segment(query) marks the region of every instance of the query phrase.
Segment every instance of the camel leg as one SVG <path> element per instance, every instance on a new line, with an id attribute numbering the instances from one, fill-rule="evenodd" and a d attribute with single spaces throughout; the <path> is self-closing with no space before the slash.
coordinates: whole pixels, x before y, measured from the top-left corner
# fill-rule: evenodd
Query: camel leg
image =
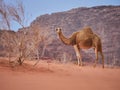
<path id="1" fill-rule="evenodd" d="M 77 59 L 78 67 L 80 65 L 80 61 L 79 56 L 78 57 L 76 53 Z"/>
<path id="2" fill-rule="evenodd" d="M 98 51 L 96 47 L 95 49 L 95 54 L 96 58 L 95 62 L 94 67 L 96 67 L 96 65 L 98 62 Z"/>
<path id="3" fill-rule="evenodd" d="M 78 62 L 78 66 L 82 66 L 82 60 L 80 52 L 78 53 L 76 53 L 77 58 Z"/>
<path id="4" fill-rule="evenodd" d="M 80 66 L 82 66 L 82 58 L 79 50 L 79 56 L 80 62 Z"/>
<path id="5" fill-rule="evenodd" d="M 102 57 L 102 64 L 103 66 L 102 67 L 104 68 L 104 56 L 102 52 L 102 51 L 101 49 L 100 53 Z"/>
<path id="6" fill-rule="evenodd" d="M 79 65 L 82 66 L 82 60 L 80 52 L 77 46 L 78 45 L 74 45 L 74 47 L 76 54 L 78 62 L 78 67 Z"/>

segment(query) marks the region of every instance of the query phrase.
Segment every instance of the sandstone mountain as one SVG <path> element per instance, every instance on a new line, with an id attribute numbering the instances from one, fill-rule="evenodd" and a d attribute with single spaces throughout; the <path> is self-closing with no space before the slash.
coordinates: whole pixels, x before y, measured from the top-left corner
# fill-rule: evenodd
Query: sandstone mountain
<path id="1" fill-rule="evenodd" d="M 77 31 L 86 26 L 90 26 L 96 34 L 98 34 L 102 40 L 103 47 L 103 51 L 105 56 L 106 63 L 110 63 L 113 62 L 116 64 L 120 63 L 120 59 L 119 61 L 120 55 L 120 19 L 120 6 L 96 6 L 98 7 L 85 8 L 87 7 L 77 8 L 73 9 L 68 11 L 49 14 L 43 15 L 36 18 L 31 24 L 32 25 L 38 25 L 43 28 L 46 32 L 52 32 L 54 36 L 56 41 L 52 43 L 54 50 L 53 48 L 53 52 L 56 52 L 57 54 L 56 50 L 60 53 L 61 49 L 59 51 L 59 47 L 61 47 L 58 43 L 62 43 L 56 37 L 55 29 L 56 27 L 60 27 L 63 29 L 63 33 L 68 37 L 74 32 Z M 73 49 L 70 49 L 73 47 L 66 46 L 63 44 L 62 44 L 62 48 L 63 48 L 61 53 L 66 52 L 72 54 L 72 55 L 75 54 Z M 86 54 L 91 53 L 91 55 L 89 54 L 89 60 L 92 54 L 93 57 L 94 53 L 93 50 L 89 50 L 84 52 L 86 53 Z M 57 49 L 55 49 L 56 47 Z M 57 44 L 59 45 L 56 45 Z M 86 57 L 87 59 L 87 56 Z"/>
<path id="2" fill-rule="evenodd" d="M 59 39 L 56 34 L 55 29 L 55 28 L 60 27 L 61 27 L 63 32 L 66 37 L 69 37 L 72 33 L 82 29 L 82 28 L 86 26 L 90 26 L 95 33 L 99 35 L 99 36 L 102 40 L 103 50 L 105 58 L 105 63 L 107 64 L 111 64 L 120 65 L 120 6 L 97 6 L 95 7 L 88 8 L 86 7 L 82 7 L 73 9 L 68 11 L 52 13 L 53 14 L 47 14 L 39 16 L 33 21 L 29 27 L 29 29 L 34 26 L 39 26 L 43 31 L 52 33 L 50 34 L 52 35 L 48 37 L 51 38 L 53 38 L 52 42 L 47 45 L 44 56 L 47 57 L 55 58 L 61 60 L 74 60 L 76 59 L 75 54 L 73 47 L 64 45 Z M 94 52 L 91 48 L 90 50 L 82 50 L 81 53 L 82 51 L 83 60 L 86 61 L 94 61 L 95 57 Z M 28 31 L 31 32 L 31 30 Z"/>

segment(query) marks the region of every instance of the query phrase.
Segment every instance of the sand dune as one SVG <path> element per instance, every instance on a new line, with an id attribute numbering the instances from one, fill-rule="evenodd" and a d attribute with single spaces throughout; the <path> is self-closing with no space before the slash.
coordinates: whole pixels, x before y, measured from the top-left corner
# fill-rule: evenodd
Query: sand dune
<path id="1" fill-rule="evenodd" d="M 120 69 L 113 69 L 107 68 L 103 69 L 100 67 L 93 68 L 92 66 L 85 66 L 81 68 L 75 65 L 71 64 L 63 64 L 51 63 L 48 65 L 49 64 L 45 62 L 47 61 L 40 61 L 38 65 L 35 67 L 34 68 L 30 65 L 26 64 L 21 67 L 11 68 L 5 64 L 3 63 L 0 64 L 0 90 L 120 90 Z M 30 61 L 26 63 L 30 63 L 33 64 L 33 62 L 30 62 Z"/>

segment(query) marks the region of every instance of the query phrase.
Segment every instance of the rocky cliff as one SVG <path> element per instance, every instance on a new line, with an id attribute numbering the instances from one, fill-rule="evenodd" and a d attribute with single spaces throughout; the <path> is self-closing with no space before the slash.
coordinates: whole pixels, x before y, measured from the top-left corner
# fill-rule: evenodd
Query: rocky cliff
<path id="1" fill-rule="evenodd" d="M 63 32 L 66 37 L 69 37 L 72 33 L 82 29 L 82 28 L 86 26 L 90 26 L 95 33 L 98 34 L 102 41 L 103 50 L 105 58 L 105 63 L 111 64 L 120 65 L 120 6 L 95 6 L 97 7 L 85 8 L 87 7 L 76 8 L 68 11 L 42 15 L 38 17 L 33 21 L 29 27 L 30 31 L 29 29 L 29 33 L 31 30 L 30 28 L 35 26 L 39 26 L 43 31 L 52 33 L 50 34 L 52 35 L 48 37 L 51 38 L 53 38 L 52 42 L 48 44 L 46 48 L 45 47 L 45 52 L 44 56 L 47 57 L 55 58 L 61 60 L 75 60 L 76 58 L 74 50 L 72 46 L 67 46 L 62 43 L 57 36 L 55 29 L 57 27 L 61 27 Z M 86 61 L 94 61 L 95 59 L 94 51 L 91 49 L 87 50 L 82 50 L 81 53 L 82 51 L 83 60 Z"/>
<path id="2" fill-rule="evenodd" d="M 105 57 L 105 61 L 106 63 L 110 63 L 114 61 L 117 65 L 118 61 L 120 64 L 120 59 L 119 61 L 120 55 L 120 35 L 120 6 L 96 6 L 98 7 L 85 8 L 87 7 L 77 8 L 73 9 L 68 11 L 49 14 L 43 15 L 36 18 L 31 24 L 31 26 L 38 25 L 48 32 L 52 32 L 54 36 L 54 39 L 58 41 L 53 42 L 51 47 L 53 47 L 53 50 L 50 52 L 56 53 L 60 51 L 63 51 L 60 53 L 66 52 L 72 54 L 74 57 L 74 53 L 75 54 L 73 49 L 71 49 L 72 47 L 67 46 L 63 45 L 58 39 L 57 37 L 56 39 L 56 34 L 55 29 L 56 27 L 60 27 L 63 29 L 63 33 L 68 37 L 74 32 L 77 31 L 86 26 L 90 26 L 96 34 L 98 34 L 102 40 L 103 50 Z M 89 54 L 89 58 L 88 58 L 89 60 L 92 55 L 93 57 L 93 50 L 90 50 L 86 51 L 83 52 L 87 53 L 91 53 L 91 55 Z M 63 46 L 58 46 L 61 45 Z M 63 48 L 62 50 L 60 49 Z M 58 44 L 59 43 L 61 44 Z M 87 59 L 87 56 L 86 57 Z"/>

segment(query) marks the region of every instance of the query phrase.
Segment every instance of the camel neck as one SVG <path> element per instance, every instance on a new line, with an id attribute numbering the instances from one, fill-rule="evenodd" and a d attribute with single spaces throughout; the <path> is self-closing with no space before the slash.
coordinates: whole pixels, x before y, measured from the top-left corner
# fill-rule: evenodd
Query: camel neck
<path id="1" fill-rule="evenodd" d="M 64 44 L 69 45 L 70 45 L 70 39 L 65 37 L 61 31 L 59 34 L 59 37 Z"/>

